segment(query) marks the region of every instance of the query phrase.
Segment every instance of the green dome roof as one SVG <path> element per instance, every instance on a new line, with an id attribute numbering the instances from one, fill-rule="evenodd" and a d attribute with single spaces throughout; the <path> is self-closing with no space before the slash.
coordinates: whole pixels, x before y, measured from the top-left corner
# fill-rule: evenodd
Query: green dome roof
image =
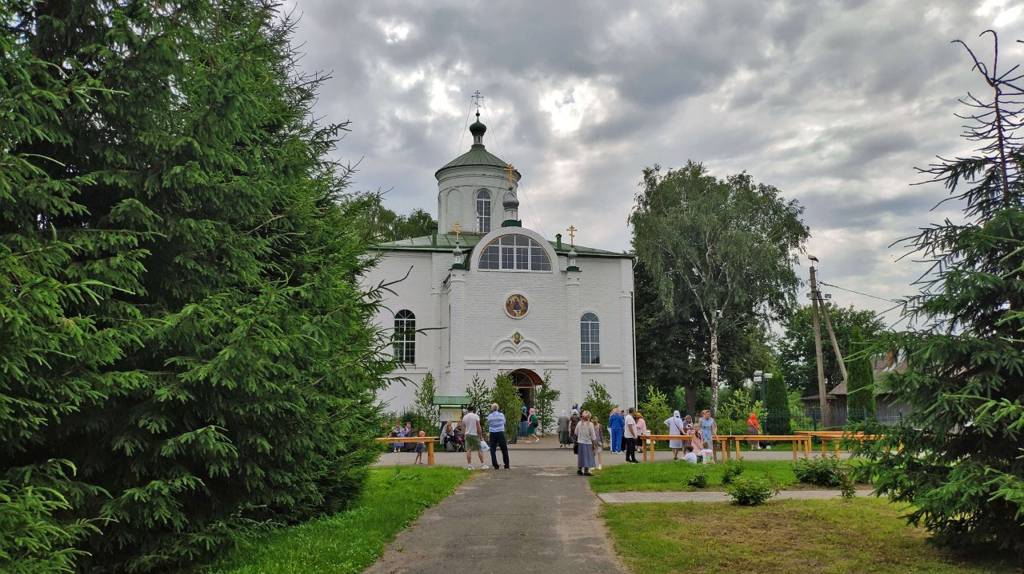
<path id="1" fill-rule="evenodd" d="M 493 167 L 506 169 L 509 164 L 486 150 L 482 142 L 483 136 L 486 131 L 486 126 L 479 121 L 479 114 L 477 120 L 470 127 L 470 131 L 475 138 L 470 150 L 447 163 L 435 173 L 435 178 L 440 179 L 441 173 L 450 168 L 474 166 Z M 522 177 L 518 170 L 514 170 L 517 181 Z"/>

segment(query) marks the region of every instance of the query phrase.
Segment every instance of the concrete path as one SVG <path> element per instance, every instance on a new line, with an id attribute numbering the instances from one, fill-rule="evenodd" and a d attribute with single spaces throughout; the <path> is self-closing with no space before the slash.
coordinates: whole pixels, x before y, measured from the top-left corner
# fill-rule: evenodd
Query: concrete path
<path id="1" fill-rule="evenodd" d="M 719 491 L 699 491 L 695 492 L 616 492 L 602 493 L 597 496 L 604 502 L 614 504 L 647 503 L 709 502 L 728 502 L 732 499 L 727 493 Z M 784 499 L 811 500 L 832 499 L 840 497 L 840 490 L 785 490 L 775 496 L 771 500 Z M 870 496 L 873 490 L 865 489 L 856 491 L 856 495 L 860 497 Z"/>
<path id="2" fill-rule="evenodd" d="M 512 457 L 512 470 L 479 470 L 451 496 L 424 513 L 415 524 L 400 533 L 378 562 L 366 570 L 367 574 L 417 573 L 428 574 L 448 574 L 465 571 L 510 574 L 534 573 L 538 572 L 624 574 L 625 570 L 617 561 L 602 523 L 597 514 L 601 502 L 590 490 L 586 479 L 575 474 L 575 469 L 564 464 L 557 467 L 516 467 L 517 457 Z"/>

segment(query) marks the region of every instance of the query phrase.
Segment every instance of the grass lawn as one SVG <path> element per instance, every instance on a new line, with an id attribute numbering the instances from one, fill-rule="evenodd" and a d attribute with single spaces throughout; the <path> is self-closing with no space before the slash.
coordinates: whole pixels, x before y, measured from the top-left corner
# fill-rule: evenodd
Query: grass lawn
<path id="1" fill-rule="evenodd" d="M 685 484 L 687 480 L 701 471 L 707 472 L 708 489 L 721 490 L 722 486 L 721 479 L 726 466 L 722 464 L 696 465 L 682 462 L 663 462 L 650 464 L 629 464 L 610 466 L 598 471 L 590 481 L 591 489 L 595 492 L 648 491 L 678 491 L 697 490 Z M 739 463 L 744 469 L 743 476 L 765 476 L 781 487 L 791 487 L 798 484 L 790 461 L 743 461 Z"/>
<path id="2" fill-rule="evenodd" d="M 1015 571 L 1008 565 L 962 561 L 930 545 L 925 530 L 907 526 L 898 507 L 884 500 L 870 498 L 852 500 L 798 500 L 772 501 L 760 507 L 740 507 L 725 503 L 646 504 L 603 505 L 602 515 L 608 526 L 617 552 L 634 574 L 655 574 L 685 572 L 755 572 L 759 574 L 803 572 L 828 573 L 1007 573 Z"/>
<path id="3" fill-rule="evenodd" d="M 308 572 L 359 573 L 374 562 L 382 553 L 385 546 L 398 533 L 418 517 L 422 511 L 448 497 L 471 473 L 463 468 L 443 467 L 420 468 L 412 467 L 370 468 L 368 482 L 364 492 L 353 508 L 340 514 L 277 530 L 244 542 L 211 568 L 207 572 L 228 574 L 263 573 L 304 573 Z"/>

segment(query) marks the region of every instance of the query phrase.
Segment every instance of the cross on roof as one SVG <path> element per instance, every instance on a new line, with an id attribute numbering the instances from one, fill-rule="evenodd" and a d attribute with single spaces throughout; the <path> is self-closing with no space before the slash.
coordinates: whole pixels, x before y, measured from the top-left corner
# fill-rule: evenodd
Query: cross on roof
<path id="1" fill-rule="evenodd" d="M 484 96 L 480 92 L 479 90 L 475 90 L 471 98 L 477 109 L 477 115 L 479 115 L 479 111 L 481 106 L 482 101 L 484 100 Z"/>
<path id="2" fill-rule="evenodd" d="M 462 232 L 462 227 L 460 223 L 456 222 L 452 227 L 452 231 L 456 238 L 456 242 L 458 243 Z"/>
<path id="3" fill-rule="evenodd" d="M 571 247 L 574 247 L 574 239 L 575 235 L 578 230 L 575 226 L 571 225 L 567 228 L 567 231 L 570 237 L 570 241 Z"/>
<path id="4" fill-rule="evenodd" d="M 510 191 L 513 185 L 513 175 L 515 172 L 515 167 L 510 163 L 506 165 L 505 170 L 507 175 L 509 186 Z"/>

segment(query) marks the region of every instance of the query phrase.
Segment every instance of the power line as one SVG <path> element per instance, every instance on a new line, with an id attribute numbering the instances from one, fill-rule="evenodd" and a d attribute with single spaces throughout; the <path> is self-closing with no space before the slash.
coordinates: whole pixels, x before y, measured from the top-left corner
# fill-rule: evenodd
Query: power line
<path id="1" fill-rule="evenodd" d="M 819 281 L 819 284 L 841 290 L 886 302 L 893 303 L 900 303 L 899 301 L 874 295 L 828 283 L 824 281 Z"/>

